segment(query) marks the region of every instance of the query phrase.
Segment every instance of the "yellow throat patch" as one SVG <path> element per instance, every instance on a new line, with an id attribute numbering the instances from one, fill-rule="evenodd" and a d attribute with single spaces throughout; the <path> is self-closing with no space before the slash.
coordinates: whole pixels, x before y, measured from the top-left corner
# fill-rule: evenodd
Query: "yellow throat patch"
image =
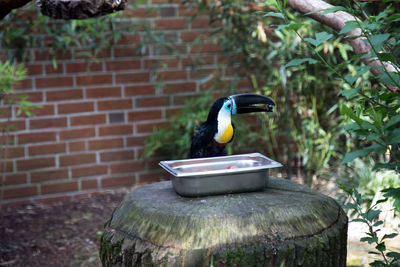
<path id="1" fill-rule="evenodd" d="M 226 128 L 221 136 L 219 136 L 218 140 L 215 140 L 219 143 L 227 143 L 232 139 L 233 133 L 233 128 L 231 124 L 229 124 L 227 128 Z"/>

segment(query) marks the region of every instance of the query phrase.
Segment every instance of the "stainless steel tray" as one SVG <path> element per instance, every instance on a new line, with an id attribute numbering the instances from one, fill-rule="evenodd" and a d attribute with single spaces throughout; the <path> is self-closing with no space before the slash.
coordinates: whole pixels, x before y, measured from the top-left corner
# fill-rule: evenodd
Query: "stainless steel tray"
<path id="1" fill-rule="evenodd" d="M 252 153 L 246 154 L 219 157 L 166 161 L 162 161 L 158 164 L 172 175 L 172 182 L 174 190 L 180 195 L 188 197 L 194 197 L 230 193 L 248 192 L 260 190 L 267 186 L 268 172 L 270 168 L 280 167 L 283 165 L 259 153 Z"/>

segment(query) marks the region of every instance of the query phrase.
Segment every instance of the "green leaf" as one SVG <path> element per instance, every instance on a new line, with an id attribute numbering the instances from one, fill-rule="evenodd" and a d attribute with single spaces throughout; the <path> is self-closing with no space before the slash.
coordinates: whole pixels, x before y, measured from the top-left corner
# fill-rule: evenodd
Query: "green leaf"
<path id="1" fill-rule="evenodd" d="M 330 13 L 334 13 L 338 11 L 346 11 L 346 9 L 342 6 L 335 6 L 330 8 L 317 10 L 310 12 L 306 13 L 303 15 L 308 15 L 313 14 L 319 12 L 323 12 L 321 13 L 322 15 Z"/>
<path id="2" fill-rule="evenodd" d="M 359 28 L 359 24 L 355 21 L 347 21 L 344 26 L 339 33 L 340 34 L 346 33 L 351 31 L 357 28 Z"/>
<path id="3" fill-rule="evenodd" d="M 345 164 L 352 161 L 356 158 L 365 156 L 371 151 L 369 151 L 362 149 L 360 150 L 358 150 L 347 153 L 344 157 L 340 163 L 341 164 Z"/>
<path id="4" fill-rule="evenodd" d="M 361 125 L 363 121 L 363 120 L 356 116 L 353 112 L 353 110 L 348 107 L 344 104 L 342 104 L 340 110 L 340 111 L 342 114 L 347 116 L 353 120 L 358 124 Z"/>
<path id="5" fill-rule="evenodd" d="M 304 38 L 304 40 L 310 43 L 316 47 L 323 43 L 324 42 L 330 39 L 333 35 L 326 32 L 320 32 L 315 35 L 315 39 L 311 38 Z"/>
<path id="6" fill-rule="evenodd" d="M 376 46 L 378 46 L 384 43 L 390 36 L 390 34 L 388 33 L 384 34 L 381 34 L 371 35 L 368 37 L 371 43 L 371 45 Z"/>
<path id="7" fill-rule="evenodd" d="M 357 209 L 357 205 L 353 203 L 350 203 L 342 205 L 342 208 L 345 209 Z"/>
<path id="8" fill-rule="evenodd" d="M 382 225 L 384 222 L 380 220 L 378 221 L 375 223 L 374 223 L 373 227 L 376 227 Z"/>
<path id="9" fill-rule="evenodd" d="M 391 127 L 400 122 L 400 114 L 396 115 L 390 118 L 390 119 L 385 125 L 385 129 L 387 129 Z"/>
<path id="10" fill-rule="evenodd" d="M 399 74 L 394 72 L 389 72 L 391 73 L 384 72 L 378 76 L 380 80 L 380 82 L 394 86 L 396 86 L 396 87 L 400 85 L 400 76 Z"/>
<path id="11" fill-rule="evenodd" d="M 399 234 L 395 233 L 391 233 L 393 234 L 385 234 L 382 238 L 382 240 L 389 239 L 391 239 L 397 236 Z"/>
<path id="12" fill-rule="evenodd" d="M 264 17 L 277 17 L 283 19 L 285 19 L 284 15 L 282 13 L 278 12 L 269 12 L 265 14 Z"/>
<path id="13" fill-rule="evenodd" d="M 393 258 L 397 260 L 400 259 L 400 253 L 396 252 L 389 252 L 385 255 L 391 258 Z"/>
<path id="14" fill-rule="evenodd" d="M 286 69 L 288 67 L 297 66 L 303 64 L 303 63 L 308 62 L 310 64 L 314 64 L 318 62 L 317 60 L 310 58 L 304 58 L 300 59 L 294 59 L 290 61 L 286 64 L 285 65 Z"/>
<path id="15" fill-rule="evenodd" d="M 378 241 L 377 237 L 364 237 L 359 239 L 361 240 L 359 241 L 364 242 L 368 242 L 370 244 Z"/>
<path id="16" fill-rule="evenodd" d="M 367 213 L 366 217 L 368 221 L 372 222 L 376 217 L 378 217 L 381 212 L 380 210 L 369 210 Z"/>
<path id="17" fill-rule="evenodd" d="M 382 252 L 386 250 L 386 247 L 384 243 L 381 243 L 379 244 L 375 247 L 377 250 Z"/>
<path id="18" fill-rule="evenodd" d="M 356 219 L 351 220 L 351 222 L 360 222 L 364 223 L 367 221 L 365 220 L 360 218 L 356 218 Z"/>
<path id="19" fill-rule="evenodd" d="M 377 56 L 381 61 L 386 61 L 395 62 L 395 60 L 394 56 L 390 53 L 378 53 Z"/>

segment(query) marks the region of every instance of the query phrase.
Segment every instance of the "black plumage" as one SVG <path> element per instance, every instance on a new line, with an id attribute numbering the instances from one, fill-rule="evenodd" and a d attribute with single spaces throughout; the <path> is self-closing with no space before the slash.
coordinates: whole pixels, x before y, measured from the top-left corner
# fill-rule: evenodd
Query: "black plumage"
<path id="1" fill-rule="evenodd" d="M 212 157 L 215 156 L 222 156 L 226 155 L 225 144 L 220 144 L 215 141 L 214 137 L 218 130 L 217 119 L 218 113 L 221 108 L 223 104 L 228 98 L 224 97 L 217 100 L 212 106 L 209 112 L 207 120 L 197 127 L 192 138 L 192 141 L 190 153 L 190 158 Z M 233 135 L 231 139 L 229 142 L 233 141 Z M 232 124 L 233 128 L 234 128 L 233 122 Z"/>
<path id="2" fill-rule="evenodd" d="M 192 142 L 190 152 L 190 158 L 196 158 L 222 156 L 226 155 L 225 145 L 233 140 L 235 132 L 235 128 L 231 120 L 231 114 L 240 114 L 256 112 L 271 112 L 275 104 L 271 99 L 265 96 L 254 94 L 239 94 L 221 98 L 215 101 L 210 110 L 206 121 L 196 128 L 195 132 L 192 138 Z M 218 123 L 221 124 L 220 132 L 218 132 L 219 127 Z M 220 111 L 221 113 L 221 119 L 219 116 Z"/>

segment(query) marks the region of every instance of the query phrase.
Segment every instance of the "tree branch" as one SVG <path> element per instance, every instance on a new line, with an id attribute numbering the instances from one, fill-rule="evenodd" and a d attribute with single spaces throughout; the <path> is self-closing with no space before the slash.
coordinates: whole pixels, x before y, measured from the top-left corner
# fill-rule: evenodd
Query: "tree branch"
<path id="1" fill-rule="evenodd" d="M 31 1 L 32 0 L 0 0 L 0 20 L 2 19 L 9 13 L 14 9 L 19 8 L 25 5 Z"/>
<path id="2" fill-rule="evenodd" d="M 318 12 L 307 15 L 311 18 L 321 23 L 330 27 L 338 32 L 344 27 L 346 22 L 356 20 L 353 15 L 343 11 L 339 11 L 334 13 L 322 14 L 324 12 Z M 287 0 L 287 5 L 291 7 L 291 8 L 304 14 L 321 10 L 332 8 L 333 6 L 321 0 Z M 354 52 L 358 54 L 361 53 L 371 54 L 371 46 L 365 41 L 366 37 L 358 37 L 362 35 L 361 29 L 357 28 L 350 32 L 343 34 L 346 36 L 355 38 L 348 38 L 348 41 L 352 47 Z M 376 76 L 384 72 L 378 68 L 382 66 L 382 63 L 376 58 L 365 59 L 364 57 L 363 61 L 366 65 L 371 66 L 371 72 Z M 398 72 L 394 65 L 385 62 L 384 65 L 387 72 Z M 399 88 L 393 86 L 387 85 L 388 88 L 393 91 L 399 91 Z"/>
<path id="3" fill-rule="evenodd" d="M 100 16 L 112 13 L 116 11 L 122 10 L 126 7 L 127 0 L 39 0 L 38 3 L 40 7 L 41 13 L 47 16 L 57 19 L 83 19 Z"/>

